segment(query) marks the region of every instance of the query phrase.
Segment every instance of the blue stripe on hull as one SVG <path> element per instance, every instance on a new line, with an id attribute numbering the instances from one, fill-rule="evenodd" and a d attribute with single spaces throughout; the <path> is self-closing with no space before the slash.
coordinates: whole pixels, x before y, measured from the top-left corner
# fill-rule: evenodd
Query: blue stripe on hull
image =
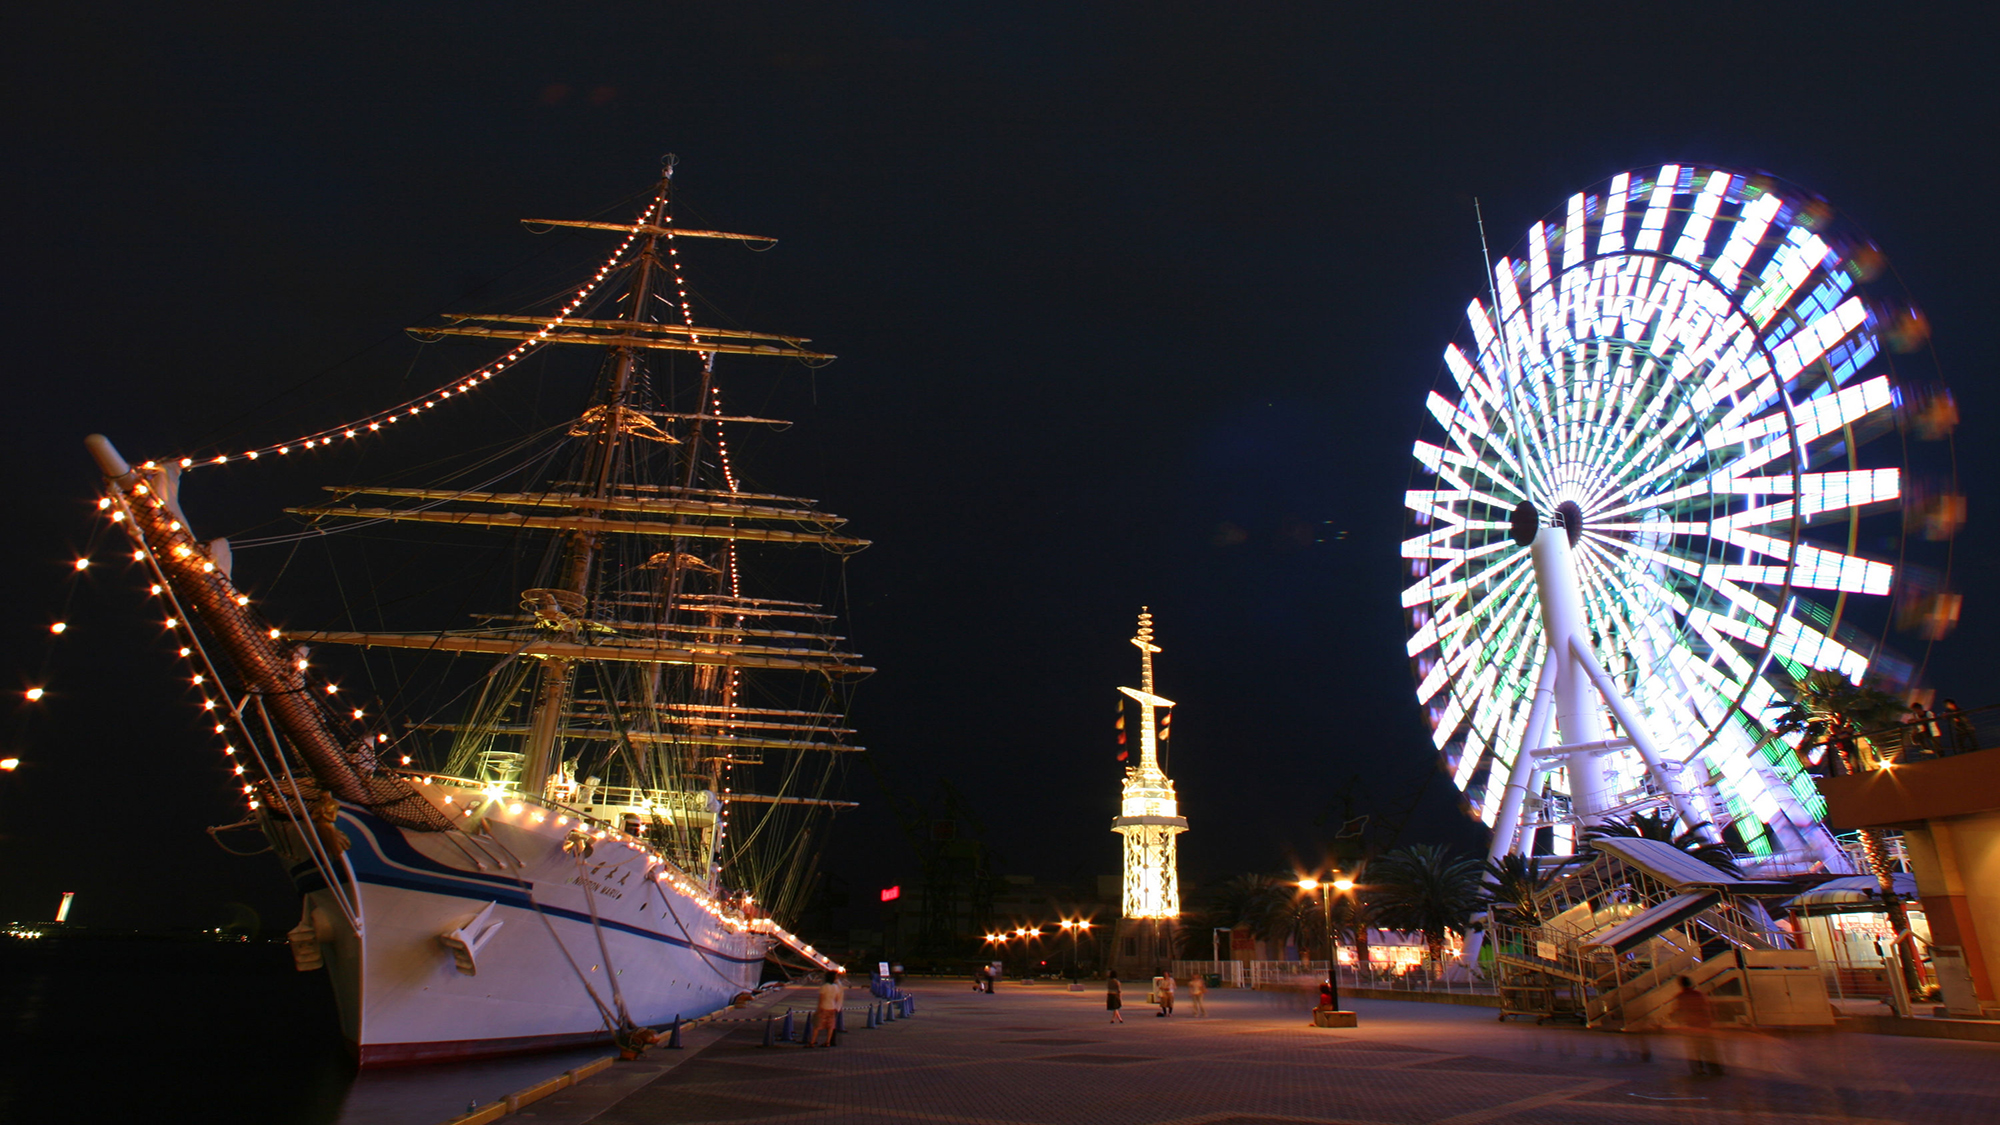
<path id="1" fill-rule="evenodd" d="M 341 816 L 367 846 L 351 848 L 346 854 L 360 882 L 430 894 L 491 902 L 523 910 L 538 910 L 545 915 L 590 925 L 594 921 L 588 913 L 534 902 L 529 895 L 533 885 L 516 879 L 475 874 L 454 869 L 417 851 L 403 836 L 402 830 L 366 812 L 343 805 Z M 759 964 L 765 956 L 738 957 L 707 946 L 696 946 L 687 939 L 600 917 L 595 922 L 603 928 L 684 948 L 740 964 Z M 302 894 L 326 886 L 316 867 L 306 864 L 294 869 L 293 877 Z"/>

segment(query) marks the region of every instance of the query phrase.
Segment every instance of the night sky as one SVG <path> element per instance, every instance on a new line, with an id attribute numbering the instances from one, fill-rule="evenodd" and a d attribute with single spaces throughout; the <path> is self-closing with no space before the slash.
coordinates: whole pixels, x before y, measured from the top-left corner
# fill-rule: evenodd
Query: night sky
<path id="1" fill-rule="evenodd" d="M 1194 881 L 1314 860 L 1343 787 L 1366 809 L 1418 802 L 1404 839 L 1478 844 L 1436 762 L 1413 697 L 1397 596 L 1410 441 L 1468 299 L 1485 291 L 1472 199 L 1481 200 L 1498 255 L 1569 194 L 1617 172 L 1678 161 L 1769 171 L 1819 192 L 1872 234 L 1931 321 L 1938 361 L 1964 412 L 1956 449 L 1973 522 L 1957 544 L 1966 618 L 1930 662 L 1941 694 L 1993 703 L 1993 419 L 1995 92 L 1986 24 L 1886 5 L 1289 5 L 502 2 L 478 5 L 39 5 L 5 15 L 6 479 L 11 481 L 0 686 L 48 684 L 46 700 L 0 702 L 5 752 L 25 765 L 0 779 L 0 916 L 42 916 L 70 889 L 85 923 L 212 926 L 250 907 L 281 931 L 297 907 L 274 863 L 224 856 L 201 830 L 239 814 L 138 578 L 108 539 L 80 581 L 71 564 L 99 527 L 83 435 L 101 429 L 135 459 L 271 441 L 391 405 L 501 350 L 420 348 L 400 331 L 446 310 L 501 310 L 581 279 L 606 243 L 523 233 L 523 216 L 627 218 L 671 150 L 684 216 L 782 239 L 768 255 L 721 254 L 703 292 L 743 324 L 809 336 L 842 358 L 826 370 L 750 374 L 736 403 L 799 421 L 741 454 L 758 488 L 818 497 L 876 544 L 847 567 L 853 645 L 881 671 L 858 690 L 854 718 L 876 767 L 852 766 L 825 865 L 862 896 L 916 875 L 881 784 L 922 803 L 946 780 L 968 794 L 1003 871 L 1056 879 L 1116 871 L 1115 686 L 1136 683 L 1133 617 L 1144 603 L 1158 618 L 1161 692 L 1179 701 L 1171 764 L 1190 822 L 1182 865 Z M 363 478 L 434 443 L 489 440 L 529 405 L 584 400 L 588 373 L 546 364 L 494 380 L 494 396 L 372 449 L 303 466 L 222 468 L 190 477 L 186 503 L 201 535 L 241 534 L 327 483 Z"/>

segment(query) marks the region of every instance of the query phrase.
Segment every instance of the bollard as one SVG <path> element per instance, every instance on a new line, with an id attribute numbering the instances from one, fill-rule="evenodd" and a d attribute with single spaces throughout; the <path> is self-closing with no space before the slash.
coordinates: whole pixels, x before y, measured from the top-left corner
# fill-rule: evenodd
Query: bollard
<path id="1" fill-rule="evenodd" d="M 876 1004 L 871 1002 L 868 1007 L 866 1026 L 869 1030 L 879 1027 L 880 1023 L 878 1009 Z"/>
<path id="2" fill-rule="evenodd" d="M 768 1048 L 773 1046 L 773 1034 L 776 1016 L 771 1014 L 767 1014 L 761 1046 Z"/>
<path id="3" fill-rule="evenodd" d="M 794 1041 L 794 1012 L 789 1007 L 784 1015 L 781 1036 L 784 1041 L 789 1042 Z"/>
<path id="4" fill-rule="evenodd" d="M 905 1016 L 914 1016 L 914 995 L 906 997 L 905 1003 Z"/>
<path id="5" fill-rule="evenodd" d="M 893 1001 L 884 1005 L 885 1022 L 892 1022 L 897 1018 L 896 1005 Z"/>
<path id="6" fill-rule="evenodd" d="M 668 1049 L 683 1049 L 681 1034 L 682 1018 L 678 1013 L 672 1024 L 668 1040 L 666 1045 Z"/>

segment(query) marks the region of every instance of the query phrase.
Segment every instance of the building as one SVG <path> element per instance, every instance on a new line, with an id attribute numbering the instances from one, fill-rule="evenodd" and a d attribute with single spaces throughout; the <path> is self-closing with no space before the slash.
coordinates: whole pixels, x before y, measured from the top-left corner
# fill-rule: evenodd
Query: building
<path id="1" fill-rule="evenodd" d="M 1977 749 L 1971 719 L 1960 719 L 1961 737 L 1916 753 L 1887 752 L 1862 772 L 1822 779 L 1816 782 L 1827 803 L 1827 823 L 1836 830 L 1892 829 L 1900 832 L 1929 930 L 1931 962 L 1945 1006 L 1952 1015 L 2000 1017 L 2000 994 L 1995 988 L 2000 972 L 2000 749 Z"/>

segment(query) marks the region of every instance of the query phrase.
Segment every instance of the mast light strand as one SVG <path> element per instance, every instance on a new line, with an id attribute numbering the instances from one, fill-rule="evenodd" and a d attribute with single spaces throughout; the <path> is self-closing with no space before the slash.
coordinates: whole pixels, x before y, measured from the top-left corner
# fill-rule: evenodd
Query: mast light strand
<path id="1" fill-rule="evenodd" d="M 422 396 L 404 402 L 390 409 L 280 443 L 252 448 L 236 454 L 219 454 L 203 460 L 185 456 L 175 460 L 182 469 L 219 465 L 238 460 L 256 461 L 263 457 L 288 455 L 295 450 L 310 450 L 352 440 L 429 411 L 456 395 L 462 396 L 543 348 L 549 335 L 559 328 L 599 290 L 618 267 L 642 232 L 653 225 L 668 202 L 665 185 L 635 221 L 623 242 L 593 275 L 531 339 L 523 341 L 496 360 Z M 671 216 L 661 218 L 659 224 L 671 228 Z M 146 461 L 143 468 L 157 468 L 160 462 Z M 682 308 L 688 309 L 682 285 Z"/>

